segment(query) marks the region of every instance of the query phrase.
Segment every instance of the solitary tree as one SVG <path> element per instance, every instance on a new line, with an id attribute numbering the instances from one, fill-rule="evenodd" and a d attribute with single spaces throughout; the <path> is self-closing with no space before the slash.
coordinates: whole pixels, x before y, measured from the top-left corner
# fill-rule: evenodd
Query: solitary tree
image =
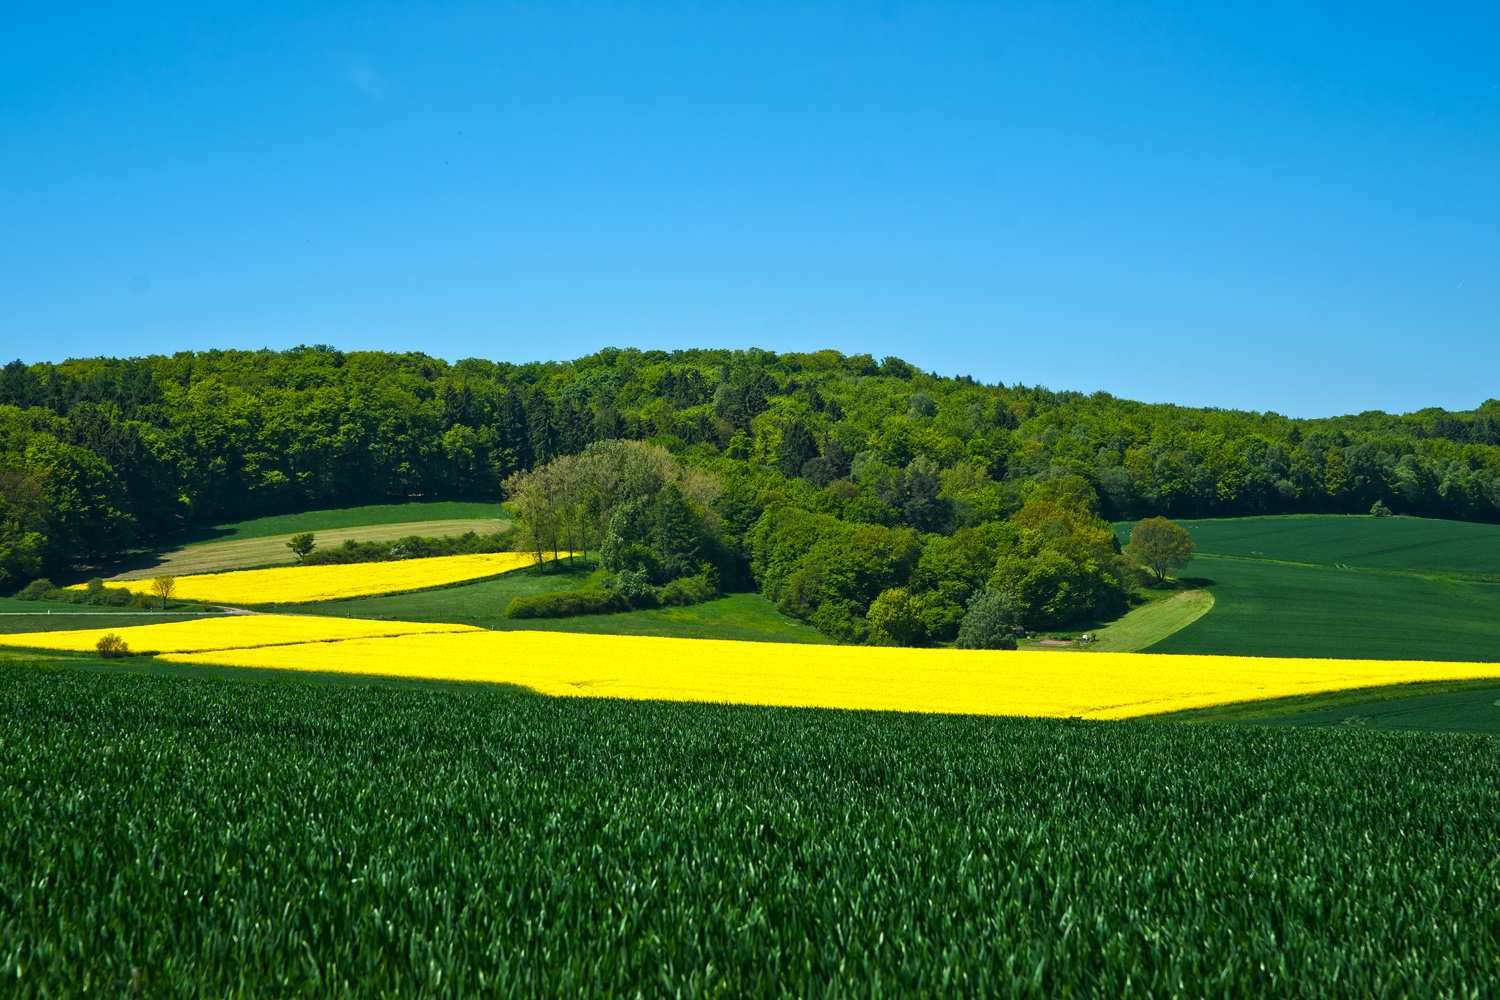
<path id="1" fill-rule="evenodd" d="M 162 603 L 162 609 L 165 610 L 167 601 L 176 596 L 175 578 L 171 576 L 159 576 L 151 579 L 151 594 L 159 598 Z"/>
<path id="2" fill-rule="evenodd" d="M 104 658 L 111 658 L 122 657 L 129 654 L 129 647 L 125 640 L 116 634 L 111 632 L 99 638 L 95 645 L 100 656 Z"/>
<path id="3" fill-rule="evenodd" d="M 286 544 L 292 551 L 299 561 L 305 558 L 315 547 L 315 534 L 310 532 L 295 534 Z"/>
<path id="4" fill-rule="evenodd" d="M 1164 582 L 1168 571 L 1186 566 L 1193 557 L 1195 546 L 1188 531 L 1165 518 L 1158 517 L 1141 520 L 1132 531 L 1130 541 L 1123 551 L 1131 559 L 1152 572 L 1158 585 Z"/>

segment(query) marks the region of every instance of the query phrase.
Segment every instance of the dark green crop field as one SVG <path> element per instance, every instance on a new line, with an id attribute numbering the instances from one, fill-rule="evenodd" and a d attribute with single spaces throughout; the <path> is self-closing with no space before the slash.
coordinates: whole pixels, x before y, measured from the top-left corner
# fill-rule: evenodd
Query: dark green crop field
<path id="1" fill-rule="evenodd" d="M 1439 520 L 1308 515 L 1178 522 L 1191 532 L 1199 555 L 1176 575 L 1212 592 L 1216 604 L 1207 614 L 1146 649 L 1153 653 L 1169 653 L 1500 662 L 1500 526 Z M 1118 523 L 1116 531 L 1125 542 L 1134 523 Z"/>
<path id="2" fill-rule="evenodd" d="M 1084 723 L 514 697 L 480 687 L 455 691 L 117 675 L 0 665 L 0 976 L 9 997 L 139 995 L 161 997 L 534 996 L 1482 996 L 1500 976 L 1500 742 L 1483 736 L 1154 723 Z"/>
<path id="3" fill-rule="evenodd" d="M 1225 519 L 1185 520 L 1177 522 L 1190 532 L 1200 553 L 1323 565 L 1426 571 L 1434 573 L 1500 575 L 1500 525 L 1401 517 L 1376 518 L 1339 515 L 1300 515 Z M 1121 522 L 1114 525 L 1123 545 L 1135 522 Z"/>
<path id="4" fill-rule="evenodd" d="M 1215 605 L 1208 613 L 1143 651 L 1168 653 L 1500 662 L 1500 612 L 1493 606 L 1459 591 L 1450 581 L 1406 574 L 1371 572 L 1207 556 L 1199 556 L 1180 572 L 1182 577 L 1202 581 L 1214 595 Z"/>
<path id="5" fill-rule="evenodd" d="M 1439 732 L 1480 733 L 1500 736 L 1500 684 L 1492 687 L 1417 696 L 1313 711 L 1295 712 L 1252 720 L 1250 724 L 1285 726 L 1339 726 L 1386 730 L 1396 729 Z"/>

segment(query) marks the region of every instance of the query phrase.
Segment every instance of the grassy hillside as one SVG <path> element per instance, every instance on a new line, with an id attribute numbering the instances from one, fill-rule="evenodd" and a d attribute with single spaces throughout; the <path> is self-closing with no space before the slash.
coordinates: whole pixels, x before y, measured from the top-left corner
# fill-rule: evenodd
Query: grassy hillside
<path id="1" fill-rule="evenodd" d="M 1147 648 L 1156 653 L 1475 661 L 1500 661 L 1500 616 L 1493 606 L 1460 595 L 1451 582 L 1410 574 L 1365 571 L 1199 555 L 1180 574 L 1213 593 L 1216 605 L 1209 613 Z"/>
<path id="2" fill-rule="evenodd" d="M 306 614 L 379 618 L 408 621 L 471 624 L 497 630 L 566 631 L 599 634 L 648 635 L 762 641 L 827 643 L 833 641 L 811 627 L 780 614 L 768 600 L 757 594 L 734 594 L 702 605 L 643 610 L 609 615 L 589 615 L 558 619 L 506 619 L 502 612 L 514 597 L 579 588 L 589 581 L 590 571 L 581 568 L 539 574 L 523 571 L 471 585 L 416 593 L 277 607 L 280 612 Z"/>
<path id="3" fill-rule="evenodd" d="M 1086 648 L 1091 651 L 1118 652 L 1132 652 L 1144 649 L 1185 627 L 1211 611 L 1214 606 L 1214 596 L 1205 590 L 1196 589 L 1177 592 L 1150 602 L 1095 630 L 1095 641 Z"/>
<path id="4" fill-rule="evenodd" d="M 1199 553 L 1335 566 L 1413 570 L 1460 574 L 1500 574 L 1500 525 L 1400 517 L 1379 518 L 1336 515 L 1300 515 L 1225 519 L 1183 520 L 1177 522 L 1191 533 Z M 1134 522 L 1119 522 L 1115 526 L 1122 543 L 1127 542 Z"/>
<path id="5" fill-rule="evenodd" d="M 237 537 L 191 545 L 142 559 L 141 564 L 112 576 L 109 580 L 138 580 L 162 574 L 184 575 L 292 564 L 297 560 L 287 545 L 294 533 L 276 535 Z M 459 536 L 471 531 L 483 535 L 504 530 L 512 522 L 495 518 L 386 523 L 316 530 L 318 548 L 338 547 L 347 539 L 363 542 L 393 540 L 414 535 L 425 537 Z"/>
<path id="6" fill-rule="evenodd" d="M 238 522 L 218 525 L 202 530 L 190 540 L 194 543 L 255 538 L 304 532 L 325 532 L 367 526 L 431 521 L 508 519 L 508 515 L 499 502 L 438 501 L 408 501 L 400 503 L 362 506 L 274 515 Z"/>
<path id="7" fill-rule="evenodd" d="M 1209 590 L 1217 601 L 1212 611 L 1144 648 L 1161 653 L 1500 661 L 1500 526 L 1441 520 L 1309 515 L 1179 521 L 1192 534 L 1199 556 L 1177 576 Z M 1127 541 L 1134 521 L 1114 524 L 1122 542 Z"/>
<path id="8" fill-rule="evenodd" d="M 516 697 L 477 686 L 456 690 L 124 676 L 0 667 L 0 860 L 1 974 L 22 997 L 90 994 L 323 996 L 382 989 L 399 995 L 974 996 L 1482 996 L 1500 976 L 1500 885 L 1494 878 L 1500 762 L 1490 738 L 1330 729 L 1094 723 Z"/>

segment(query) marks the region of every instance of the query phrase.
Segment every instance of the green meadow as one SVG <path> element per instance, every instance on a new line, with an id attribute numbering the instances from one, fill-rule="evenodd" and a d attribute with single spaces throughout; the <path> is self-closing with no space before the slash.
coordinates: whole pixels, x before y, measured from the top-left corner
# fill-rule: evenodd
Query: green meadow
<path id="1" fill-rule="evenodd" d="M 1193 535 L 1198 556 L 1178 573 L 1178 586 L 1202 587 L 1216 601 L 1209 612 L 1141 649 L 1158 653 L 1500 662 L 1500 574 L 1500 547 L 1500 526 L 1449 521 L 1341 516 L 1294 516 L 1179 521 Z M 1116 524 L 1122 541 L 1127 541 L 1132 523 Z"/>
<path id="2" fill-rule="evenodd" d="M 1196 558 L 1181 572 L 1214 595 L 1216 605 L 1206 614 L 1146 648 L 1148 652 L 1264 656 L 1473 661 L 1500 661 L 1500 616 L 1493 607 L 1458 595 L 1444 580 L 1417 575 L 1292 565 L 1204 555 Z"/>
<path id="3" fill-rule="evenodd" d="M 502 613 L 514 597 L 576 589 L 587 585 L 594 574 L 586 567 L 569 568 L 565 566 L 542 573 L 527 570 L 469 585 L 420 592 L 299 605 L 280 605 L 277 612 L 476 625 L 494 630 L 563 631 L 590 633 L 785 642 L 830 643 L 834 641 L 810 626 L 781 614 L 763 595 L 741 592 L 695 606 L 648 609 L 612 614 L 554 618 L 508 619 Z"/>
<path id="4" fill-rule="evenodd" d="M 1403 517 L 1380 518 L 1342 515 L 1295 515 L 1225 519 L 1181 520 L 1176 522 L 1191 532 L 1199 553 L 1330 566 L 1407 570 L 1449 574 L 1500 575 L 1500 525 Z M 1119 522 L 1115 526 L 1123 544 L 1128 541 L 1133 522 Z"/>
<path id="5" fill-rule="evenodd" d="M 441 501 L 413 501 L 399 503 L 372 505 L 282 514 L 218 525 L 203 530 L 189 542 L 203 542 L 258 538 L 303 532 L 313 532 L 391 524 L 451 520 L 509 519 L 509 515 L 499 502 Z"/>

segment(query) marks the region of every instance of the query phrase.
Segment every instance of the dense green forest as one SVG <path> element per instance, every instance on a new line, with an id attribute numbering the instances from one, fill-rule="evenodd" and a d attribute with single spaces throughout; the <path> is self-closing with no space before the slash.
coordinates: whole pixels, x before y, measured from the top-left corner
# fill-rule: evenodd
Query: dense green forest
<path id="1" fill-rule="evenodd" d="M 1378 502 L 1396 514 L 1500 522 L 1500 400 L 1467 412 L 1424 411 L 1295 421 L 1277 414 L 1190 408 L 925 373 L 899 359 L 817 352 L 607 350 L 569 362 L 514 364 L 471 359 L 450 363 L 418 353 L 343 352 L 318 345 L 281 352 L 224 351 L 6 366 L 0 374 L 0 594 L 188 527 L 299 507 L 370 503 L 390 496 L 497 496 L 508 478 L 617 439 L 646 441 L 718 480 L 712 498 L 685 499 L 722 584 L 755 585 L 792 611 L 835 633 L 857 634 L 872 595 L 906 587 L 919 597 L 931 635 L 952 634 L 957 607 L 985 583 L 1048 594 L 1024 599 L 1038 620 L 1056 621 L 1115 600 L 1128 581 L 1098 529 L 1104 520 L 1293 512 L 1367 512 Z M 631 516 L 649 533 L 652 514 L 635 507 Z M 689 557 L 674 575 L 702 568 Z"/>

